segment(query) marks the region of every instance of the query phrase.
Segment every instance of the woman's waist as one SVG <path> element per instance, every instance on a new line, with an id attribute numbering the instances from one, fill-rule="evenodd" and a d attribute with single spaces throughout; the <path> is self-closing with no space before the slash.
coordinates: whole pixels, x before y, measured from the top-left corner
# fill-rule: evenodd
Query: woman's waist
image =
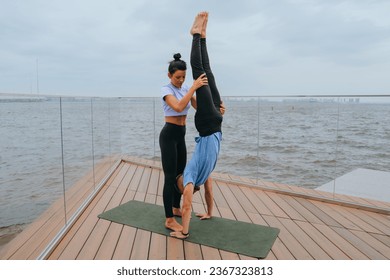
<path id="1" fill-rule="evenodd" d="M 184 115 L 180 116 L 165 116 L 165 122 L 168 123 L 174 124 L 180 126 L 184 126 L 186 125 L 186 121 L 187 115 Z"/>

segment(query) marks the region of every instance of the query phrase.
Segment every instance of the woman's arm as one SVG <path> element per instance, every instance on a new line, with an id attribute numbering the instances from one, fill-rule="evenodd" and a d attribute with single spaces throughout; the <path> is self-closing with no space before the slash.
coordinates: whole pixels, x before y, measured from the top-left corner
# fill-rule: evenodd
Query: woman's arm
<path id="1" fill-rule="evenodd" d="M 207 85 L 207 78 L 205 74 L 203 74 L 196 80 L 195 80 L 193 84 L 189 90 L 183 97 L 182 99 L 178 100 L 175 96 L 171 95 L 169 95 L 165 96 L 165 101 L 171 108 L 177 112 L 181 112 L 186 108 L 187 104 L 191 101 L 192 106 L 193 104 L 192 98 L 197 89 L 204 85 Z"/>

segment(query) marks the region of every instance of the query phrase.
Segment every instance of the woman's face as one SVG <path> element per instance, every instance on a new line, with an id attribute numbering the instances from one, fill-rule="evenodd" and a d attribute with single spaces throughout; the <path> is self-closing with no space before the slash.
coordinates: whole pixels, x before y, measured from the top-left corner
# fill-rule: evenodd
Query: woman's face
<path id="1" fill-rule="evenodd" d="M 185 70 L 178 70 L 173 74 L 168 73 L 168 77 L 171 79 L 171 83 L 178 88 L 182 88 L 181 87 L 185 80 L 186 72 Z"/>

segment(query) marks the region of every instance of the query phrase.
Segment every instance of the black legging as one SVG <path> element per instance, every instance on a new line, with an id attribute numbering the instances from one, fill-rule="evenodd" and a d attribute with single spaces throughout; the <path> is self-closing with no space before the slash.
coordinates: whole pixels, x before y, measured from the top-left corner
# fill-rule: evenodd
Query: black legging
<path id="1" fill-rule="evenodd" d="M 221 116 L 220 110 L 221 98 L 215 82 L 215 79 L 210 67 L 209 59 L 206 44 L 206 38 L 201 38 L 200 34 L 194 34 L 193 38 L 190 61 L 194 80 L 195 80 L 205 72 L 208 79 L 208 85 L 204 86 L 196 90 L 197 108 L 195 115 L 195 124 L 200 136 L 207 136 L 217 132 L 221 132 L 222 114 Z"/>
<path id="2" fill-rule="evenodd" d="M 164 205 L 166 218 L 171 218 L 173 215 L 172 207 L 180 208 L 180 204 L 181 194 L 176 191 L 174 187 L 176 183 L 176 176 L 183 173 L 187 159 L 187 152 L 185 140 L 186 126 L 180 126 L 170 123 L 166 123 L 160 133 L 159 142 L 161 153 L 161 157 L 164 174 L 163 201 Z"/>

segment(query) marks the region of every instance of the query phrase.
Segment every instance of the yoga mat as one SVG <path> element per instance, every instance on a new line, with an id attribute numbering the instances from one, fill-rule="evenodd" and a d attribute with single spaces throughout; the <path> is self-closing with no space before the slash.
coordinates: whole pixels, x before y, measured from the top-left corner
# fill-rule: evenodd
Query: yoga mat
<path id="1" fill-rule="evenodd" d="M 270 227 L 215 217 L 208 220 L 201 220 L 193 214 L 190 225 L 190 236 L 185 240 L 189 242 L 205 245 L 219 249 L 258 258 L 265 258 L 272 246 L 279 232 L 279 229 Z M 124 204 L 100 214 L 98 217 L 104 219 L 114 222 L 169 236 L 171 231 L 165 228 L 164 224 L 165 220 L 164 209 L 162 206 L 136 201 L 130 201 Z M 181 218 L 176 219 L 181 223 Z"/>

